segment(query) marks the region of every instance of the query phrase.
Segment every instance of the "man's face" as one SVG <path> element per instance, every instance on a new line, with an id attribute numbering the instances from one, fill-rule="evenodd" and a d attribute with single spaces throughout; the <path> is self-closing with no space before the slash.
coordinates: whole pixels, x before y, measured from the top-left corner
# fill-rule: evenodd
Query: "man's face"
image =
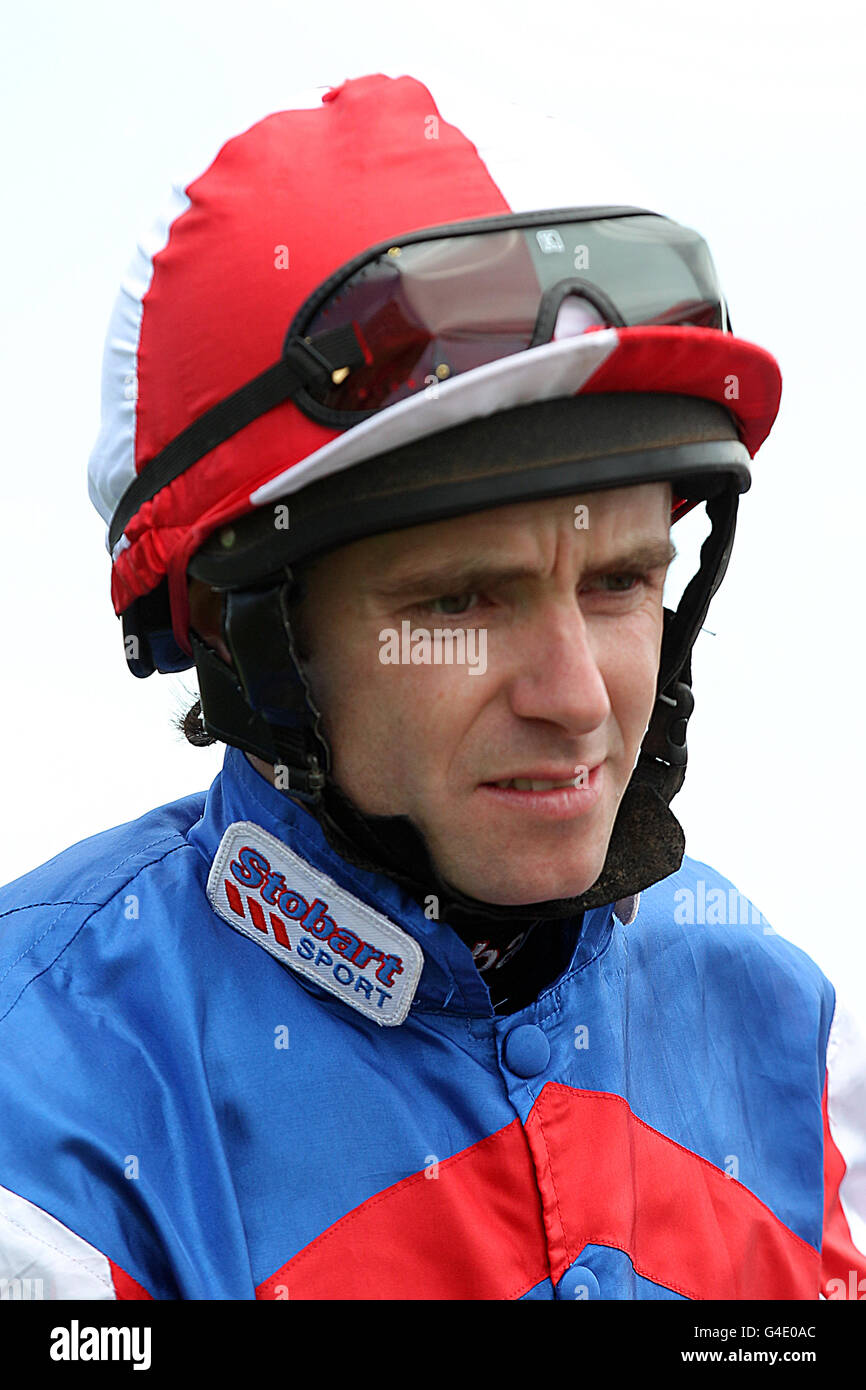
<path id="1" fill-rule="evenodd" d="M 377 815 L 406 814 L 423 833 L 442 877 L 467 895 L 492 903 L 516 905 L 581 894 L 601 873 L 621 795 L 628 783 L 653 706 L 661 645 L 664 577 L 674 551 L 669 538 L 670 484 L 656 483 L 570 497 L 521 503 L 380 535 L 343 546 L 311 565 L 298 633 L 309 650 L 308 675 L 332 752 L 334 778 L 359 809 Z M 397 631 L 389 655 L 399 657 L 404 622 L 431 635 L 427 662 L 383 661 L 389 629 Z M 503 789 L 490 785 L 513 777 L 585 781 L 590 784 L 563 791 Z M 453 628 L 452 657 L 466 644 L 463 662 L 436 661 L 433 633 Z"/>

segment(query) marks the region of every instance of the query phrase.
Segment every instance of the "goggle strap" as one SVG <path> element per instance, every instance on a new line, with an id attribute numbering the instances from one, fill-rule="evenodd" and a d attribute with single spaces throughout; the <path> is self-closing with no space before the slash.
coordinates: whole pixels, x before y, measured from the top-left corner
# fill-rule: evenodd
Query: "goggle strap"
<path id="1" fill-rule="evenodd" d="M 202 414 L 177 436 L 159 453 L 146 463 L 123 494 L 113 515 L 109 531 L 109 547 L 113 551 L 127 524 L 143 505 L 205 455 L 259 417 L 291 397 L 304 386 L 327 380 L 337 368 L 360 365 L 365 359 L 350 326 L 317 334 L 314 342 L 295 337 L 286 343 L 280 360 Z"/>

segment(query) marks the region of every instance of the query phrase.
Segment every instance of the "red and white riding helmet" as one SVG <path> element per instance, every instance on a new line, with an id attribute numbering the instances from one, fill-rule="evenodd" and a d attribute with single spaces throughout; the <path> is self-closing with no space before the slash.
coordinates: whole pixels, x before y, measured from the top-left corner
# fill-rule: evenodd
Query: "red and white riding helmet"
<path id="1" fill-rule="evenodd" d="M 606 326 L 606 314 L 568 313 L 575 300 L 551 321 L 546 337 L 519 351 L 520 335 L 457 372 L 438 363 L 435 390 L 429 372 L 404 375 L 401 392 L 381 395 L 374 413 L 341 412 L 305 399 L 258 400 L 256 415 L 224 438 L 225 416 L 209 434 L 206 422 L 186 459 L 166 451 L 213 409 L 277 362 L 301 308 L 340 269 L 379 243 L 395 247 L 421 229 L 542 211 L 528 230 L 556 242 L 556 220 L 548 211 L 606 211 L 582 207 L 581 153 L 547 121 L 544 148 L 527 154 L 496 112 L 476 107 L 471 129 L 444 120 L 429 90 L 415 78 L 376 75 L 349 80 L 321 95 L 318 106 L 276 112 L 224 144 L 200 176 L 175 189 L 171 209 L 139 247 L 114 307 L 104 355 L 101 429 L 89 462 L 90 497 L 109 526 L 113 603 L 118 614 L 162 584 L 168 587 L 175 641 L 188 654 L 187 567 L 191 557 L 217 528 L 339 470 L 464 422 L 549 398 L 616 392 L 674 393 L 719 402 L 730 413 L 748 456 L 754 456 L 773 424 L 780 398 L 780 371 L 771 355 L 694 315 L 677 321 L 675 304 L 637 306 L 640 323 Z M 646 258 L 648 214 L 611 206 L 602 258 L 610 248 L 610 229 L 634 228 L 635 250 Z M 488 257 L 482 271 L 495 286 L 495 255 Z M 586 239 L 577 223 L 571 229 L 587 254 Z M 689 506 L 675 496 L 674 519 Z M 450 293 L 459 297 L 463 263 Z M 686 230 L 657 217 L 684 237 Z"/>

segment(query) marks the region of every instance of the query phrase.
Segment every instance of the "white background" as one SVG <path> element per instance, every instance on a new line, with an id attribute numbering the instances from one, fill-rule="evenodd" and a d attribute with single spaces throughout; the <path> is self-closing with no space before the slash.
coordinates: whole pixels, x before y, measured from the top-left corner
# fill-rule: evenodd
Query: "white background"
<path id="1" fill-rule="evenodd" d="M 584 133 L 586 158 L 610 158 L 646 205 L 697 228 L 708 238 L 725 287 L 736 333 L 771 350 L 781 365 L 785 390 L 776 429 L 755 460 L 753 489 L 743 498 L 732 564 L 696 647 L 688 777 L 673 806 L 687 833 L 687 853 L 716 867 L 754 901 L 780 934 L 804 948 L 866 1016 L 866 940 L 863 898 L 863 435 L 863 20 L 854 1 L 808 4 L 691 0 L 566 3 L 365 6 L 334 0 L 326 6 L 155 0 L 133 5 L 57 3 L 17 6 L 6 24 L 1 92 L 4 139 L 2 382 L 4 386 L 0 611 L 3 749 L 0 881 L 10 880 L 86 836 L 210 784 L 222 750 L 192 750 L 170 727 L 194 677 L 131 678 L 110 601 L 104 527 L 87 496 L 86 465 L 98 428 L 102 346 L 111 306 L 135 244 L 167 200 L 172 177 L 200 172 L 222 142 L 306 88 L 376 71 L 420 77 L 437 96 L 437 82 L 569 118 Z M 593 200 L 575 149 L 573 203 Z"/>

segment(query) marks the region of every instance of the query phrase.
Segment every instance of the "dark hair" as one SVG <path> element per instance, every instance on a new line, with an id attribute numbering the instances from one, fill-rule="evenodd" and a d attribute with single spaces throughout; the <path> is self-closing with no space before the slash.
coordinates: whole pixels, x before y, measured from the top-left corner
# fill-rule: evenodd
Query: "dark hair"
<path id="1" fill-rule="evenodd" d="M 181 731 L 188 742 L 197 748 L 214 744 L 219 741 L 216 737 L 208 733 L 201 717 L 202 708 L 200 699 L 196 699 L 192 706 L 176 719 L 176 727 Z"/>

